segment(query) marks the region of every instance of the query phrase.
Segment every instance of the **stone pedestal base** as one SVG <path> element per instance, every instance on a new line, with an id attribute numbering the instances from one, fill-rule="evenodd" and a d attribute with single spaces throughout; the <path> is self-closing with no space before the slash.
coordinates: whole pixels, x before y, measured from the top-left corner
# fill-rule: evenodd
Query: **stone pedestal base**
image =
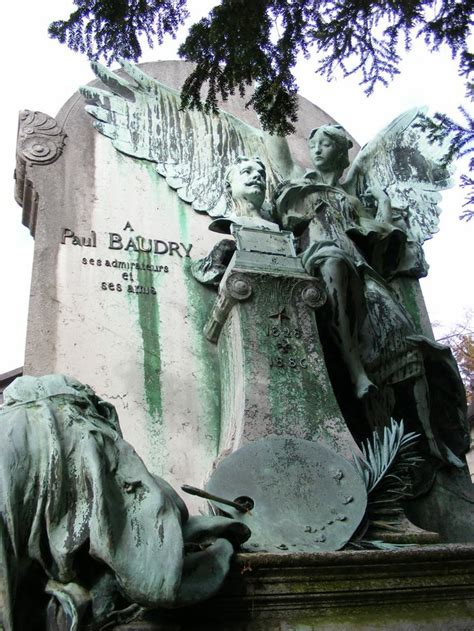
<path id="1" fill-rule="evenodd" d="M 207 340 L 217 344 L 221 381 L 221 411 L 218 461 L 247 443 L 270 436 L 287 436 L 322 443 L 350 461 L 358 447 L 348 428 L 334 394 L 325 363 L 314 310 L 322 307 L 327 299 L 322 281 L 307 274 L 299 258 L 294 255 L 288 233 L 241 228 L 236 233 L 238 247 L 220 284 L 217 298 L 204 330 Z"/>
<path id="2" fill-rule="evenodd" d="M 241 554 L 236 556 L 232 570 L 221 593 L 216 597 L 196 607 L 169 612 L 150 612 L 140 621 L 115 627 L 121 631 L 310 631 L 321 628 L 326 631 L 354 629 L 367 630 L 470 630 L 474 629 L 474 545 L 437 545 L 401 549 L 394 551 L 351 551 L 311 554 Z"/>

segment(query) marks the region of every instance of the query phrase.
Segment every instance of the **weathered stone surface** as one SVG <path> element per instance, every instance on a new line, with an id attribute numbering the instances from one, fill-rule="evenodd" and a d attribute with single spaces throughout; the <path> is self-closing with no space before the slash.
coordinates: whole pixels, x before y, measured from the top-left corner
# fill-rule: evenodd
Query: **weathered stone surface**
<path id="1" fill-rule="evenodd" d="M 442 389 L 437 389 L 422 361 L 421 349 L 413 362 L 412 342 L 425 347 L 426 355 L 443 350 L 415 333 L 430 333 L 416 280 L 393 280 L 395 269 L 386 269 L 385 251 L 379 251 L 373 238 L 395 236 L 395 244 L 408 245 L 397 273 L 419 276 L 424 271 L 421 251 L 392 209 L 386 192 L 374 183 L 371 194 L 379 204 L 366 207 L 339 181 L 351 142 L 339 128 L 313 130 L 310 144 L 315 170 L 279 188 L 277 205 L 278 221 L 298 238 L 297 259 L 289 234 L 279 250 L 275 215 L 264 214 L 264 169 L 260 163 L 260 183 L 250 204 L 244 176 L 229 179 L 231 197 L 237 198 L 233 185 L 242 195 L 230 223 L 252 210 L 253 221 L 261 211 L 260 229 L 266 232 L 244 241 L 236 228 L 237 253 L 226 271 L 233 248 L 214 248 L 218 237 L 208 230 L 210 217 L 193 211 L 184 199 L 206 212 L 202 198 L 189 195 L 177 168 L 149 155 L 130 155 L 121 136 L 114 135 L 107 112 L 91 108 L 98 129 L 116 143 L 95 132 L 78 96 L 72 98 L 55 120 L 35 112 L 32 116 L 45 143 L 24 141 L 29 126 L 20 127 L 16 194 L 36 242 L 25 372 L 34 374 L 67 372 L 92 385 L 102 396 L 114 401 L 124 421 L 124 433 L 153 471 L 176 485 L 188 483 L 201 487 L 216 461 L 244 443 L 278 433 L 323 442 L 346 456 L 356 447 L 345 422 L 360 441 L 402 409 L 423 434 L 425 454 L 439 466 L 459 466 L 459 475 L 440 470 L 431 493 L 413 504 L 414 519 L 426 528 L 440 530 L 445 540 L 473 540 L 472 501 L 462 467 L 463 439 L 460 401 L 457 416 L 448 414 Z M 148 619 L 165 621 L 144 628 L 183 628 L 314 629 L 326 617 L 328 628 L 368 628 L 430 628 L 425 625 L 445 625 L 449 613 L 461 630 L 472 613 L 472 547 L 398 551 L 392 556 L 360 552 L 329 556 L 242 556 L 226 592 L 209 607 L 171 616 L 149 614 Z M 289 153 L 301 176 L 309 163 L 305 141 L 310 128 L 330 120 L 314 106 L 303 102 L 297 134 L 289 140 Z M 187 70 L 182 63 L 147 64 L 146 71 L 177 88 Z M 233 98 L 227 107 L 242 120 L 258 126 L 253 113 L 245 110 L 242 99 Z M 361 346 L 352 331 L 366 323 L 364 309 L 372 316 L 373 331 Z M 434 229 L 437 194 L 424 200 L 435 215 L 418 225 L 424 237 Z M 192 273 L 192 260 L 221 267 L 211 278 Z M 134 114 L 127 113 L 127 145 L 140 146 Z M 149 113 L 147 138 L 155 143 L 158 106 Z M 427 408 L 427 385 L 441 394 L 441 404 Z M 218 296 L 206 283 L 215 283 L 226 272 Z M 316 322 L 314 313 L 328 296 L 327 307 Z M 297 368 L 289 361 L 300 361 L 298 374 L 280 370 Z M 367 229 L 361 224 L 365 212 L 371 213 Z M 244 158 L 259 173 L 258 160 Z M 186 137 L 186 120 L 180 122 L 181 137 Z M 340 387 L 337 372 L 350 380 Z M 342 357 L 332 353 L 331 336 Z M 444 382 L 452 395 L 456 381 Z M 370 237 L 366 253 L 360 238 Z M 133 99 L 143 96 L 126 86 Z M 174 130 L 167 118 L 166 129 L 172 137 Z M 411 183 L 402 199 L 411 199 Z M 384 406 L 382 419 L 375 404 Z M 132 70 L 138 82 L 147 80 Z M 279 324 L 265 327 L 273 317 Z M 457 611 L 449 604 L 456 597 Z M 351 394 L 348 411 L 346 390 Z"/>
<path id="2" fill-rule="evenodd" d="M 18 195 L 37 240 L 25 372 L 68 372 L 90 382 L 100 391 L 123 405 L 131 421 L 123 429 L 156 472 L 171 476 L 171 481 L 201 484 L 218 452 L 220 428 L 219 375 L 216 352 L 200 334 L 212 301 L 211 291 L 193 282 L 190 275 L 191 256 L 208 253 L 215 241 L 207 230 L 207 217 L 196 214 L 156 174 L 153 164 L 144 158 L 156 161 L 156 154 L 131 157 L 112 128 L 122 114 L 123 99 L 111 110 L 89 107 L 99 130 L 110 137 L 124 153 L 118 153 L 108 140 L 94 133 L 78 99 L 67 104 L 56 121 L 42 114 L 28 114 L 20 127 L 19 142 Z M 385 374 L 386 359 L 398 361 L 383 339 L 395 336 L 407 342 L 408 334 L 426 326 L 420 308 L 420 296 L 415 284 L 399 282 L 397 287 L 416 323 L 401 331 L 379 326 L 379 341 L 364 346 L 379 356 L 365 358 L 362 371 L 356 340 L 347 339 L 340 315 L 347 312 L 357 320 L 357 299 L 336 305 L 339 318 L 329 316 L 343 342 L 340 349 L 355 347 L 343 356 L 343 369 L 348 368 L 357 399 L 362 399 L 378 385 L 385 416 L 394 410 L 384 384 L 409 389 L 413 372 L 403 377 Z M 317 205 L 335 196 L 340 211 L 349 198 L 338 183 L 343 167 L 348 165 L 347 149 L 353 144 L 339 128 L 313 127 L 323 121 L 315 108 L 299 125 L 297 135 L 289 140 L 287 150 L 300 174 L 308 164 L 308 156 L 299 162 L 305 144 L 299 141 L 310 133 L 310 146 L 315 168 L 303 188 L 312 180 L 316 188 L 311 198 Z M 370 188 L 379 202 L 379 215 L 386 215 L 387 193 L 376 190 L 381 168 L 384 175 L 397 148 L 395 129 L 408 130 L 403 152 L 395 155 L 396 181 L 410 173 L 432 179 L 433 163 L 413 161 L 422 151 L 410 134 L 417 112 L 400 117 L 360 154 L 355 163 L 357 173 L 378 174 Z M 310 245 L 299 244 L 309 273 L 322 274 L 327 285 L 331 276 L 316 252 L 312 264 L 309 249 L 323 239 L 333 239 L 339 248 L 347 237 L 335 229 L 334 217 L 329 217 L 330 229 L 322 233 L 313 217 L 309 219 Z M 138 87 L 118 81 L 104 69 L 99 74 L 111 89 L 134 102 L 154 92 L 154 83 L 145 75 L 130 67 L 128 71 Z M 445 447 L 446 437 L 433 439 L 431 425 L 437 430 L 437 419 L 424 418 L 417 405 L 414 420 L 421 424 L 433 455 L 460 466 L 460 448 Z M 148 115 L 127 112 L 126 134 L 134 148 L 141 130 L 133 126 L 148 124 L 147 139 L 157 144 L 159 122 L 153 117 L 167 108 L 166 99 Z M 277 205 L 282 223 L 297 218 L 294 202 L 304 189 L 292 183 Z M 335 145 L 327 154 L 325 167 L 315 148 L 328 133 L 344 145 L 344 164 L 332 165 L 332 176 L 327 170 L 340 152 Z M 182 64 L 159 64 L 162 82 L 176 88 L 185 72 Z M 349 427 L 358 435 L 358 400 L 353 413 L 343 401 L 345 387 L 334 386 Z M 406 265 L 420 272 L 422 265 L 418 247 L 409 247 Z M 242 107 L 242 99 L 235 99 L 232 106 L 244 121 L 256 126 L 255 115 Z M 418 226 L 424 239 L 433 231 L 432 220 Z M 164 133 L 173 138 L 172 114 L 167 114 Z M 352 254 L 353 245 L 345 254 L 362 267 L 367 261 Z M 406 396 L 388 392 L 400 408 Z M 437 196 L 420 201 L 435 209 Z M 357 176 L 347 178 L 346 187 L 358 185 Z M 364 411 L 371 423 L 377 423 L 376 413 Z M 42 140 L 31 143 L 27 137 L 31 131 Z M 373 164 L 380 152 L 390 160 Z M 345 296 L 335 285 L 329 296 Z M 100 92 L 103 104 L 116 98 Z M 78 169 L 86 155 L 92 158 L 85 168 Z M 68 138 L 64 153 L 58 161 L 65 134 Z M 181 143 L 186 135 L 180 112 Z M 392 310 L 380 301 L 373 309 Z M 422 395 L 414 391 L 407 394 L 420 402 Z M 162 172 L 165 158 L 161 157 L 157 170 Z M 364 278 L 366 295 L 371 287 Z M 403 417 L 414 411 L 402 409 Z M 447 184 L 448 174 L 439 181 Z M 426 389 L 418 378 L 417 387 Z"/>
<path id="3" fill-rule="evenodd" d="M 273 238 L 276 244 L 273 252 L 256 252 L 253 248 L 253 231 L 243 228 L 238 233 L 238 249 L 235 253 L 220 286 L 218 296 L 205 330 L 209 339 L 217 342 L 221 375 L 221 427 L 219 443 L 219 454 L 235 450 L 247 442 L 273 435 L 291 436 L 322 442 L 350 460 L 358 448 L 348 429 L 335 398 L 325 365 L 314 312 L 326 301 L 326 294 L 321 282 L 306 273 L 298 257 L 280 254 L 279 240 L 285 241 L 285 234 L 274 233 Z M 244 244 L 249 231 L 250 237 L 248 247 Z"/>
<path id="4" fill-rule="evenodd" d="M 202 631 L 207 630 L 234 631 L 314 631 L 318 629 L 340 631 L 348 629 L 406 631 L 441 631 L 448 628 L 457 631 L 471 631 L 474 617 L 474 545 L 449 545 L 420 547 L 393 551 L 362 551 L 312 554 L 238 554 L 222 592 L 204 605 L 170 615 L 163 612 L 150 613 L 139 622 L 116 627 L 122 631 Z"/>
<path id="5" fill-rule="evenodd" d="M 219 430 L 219 378 L 215 347 L 201 334 L 215 297 L 214 291 L 197 283 L 190 273 L 191 260 L 205 256 L 219 237 L 208 230 L 209 216 L 196 213 L 157 174 L 152 163 L 122 155 L 93 127 L 91 118 L 84 110 L 84 99 L 77 93 L 64 106 L 55 120 L 66 136 L 62 157 L 49 165 L 26 163 L 25 178 L 33 183 L 38 211 L 35 227 L 35 250 L 24 373 L 37 375 L 57 372 L 74 375 L 116 405 L 123 422 L 124 436 L 131 442 L 153 472 L 160 474 L 177 487 L 182 483 L 201 485 L 216 455 Z M 297 134 L 289 140 L 293 151 L 304 167 L 309 165 L 305 139 L 312 126 L 331 120 L 321 109 L 302 99 Z M 187 74 L 187 65 L 180 62 L 160 62 L 141 66 L 145 71 L 173 88 L 178 88 Z M 244 100 L 234 96 L 223 107 L 246 122 L 258 126 L 255 114 L 244 107 Z M 135 252 L 149 247 L 151 238 L 152 252 Z"/>
<path id="6" fill-rule="evenodd" d="M 38 195 L 31 180 L 26 176 L 27 170 L 30 174 L 32 165 L 47 165 L 56 161 L 61 155 L 64 145 L 65 134 L 55 119 L 43 113 L 26 110 L 19 113 L 19 122 L 15 178 L 15 199 L 23 207 L 23 224 L 29 227 L 31 234 L 35 236 L 35 231 L 38 206 Z"/>

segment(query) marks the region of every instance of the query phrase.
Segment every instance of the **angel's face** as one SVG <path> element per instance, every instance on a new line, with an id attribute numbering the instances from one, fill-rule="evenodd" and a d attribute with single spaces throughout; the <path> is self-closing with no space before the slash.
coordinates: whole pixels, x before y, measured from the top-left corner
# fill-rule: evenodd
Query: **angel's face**
<path id="1" fill-rule="evenodd" d="M 339 157 L 339 150 L 333 140 L 326 134 L 322 131 L 318 130 L 314 135 L 309 142 L 309 147 L 311 158 L 316 169 L 322 172 L 326 172 L 334 170 L 337 166 Z"/>
<path id="2" fill-rule="evenodd" d="M 251 203 L 256 209 L 260 209 L 265 199 L 266 187 L 266 176 L 264 167 L 256 161 L 252 160 L 246 160 L 236 164 L 229 175 L 228 180 L 231 195 L 234 201 L 242 200 Z"/>

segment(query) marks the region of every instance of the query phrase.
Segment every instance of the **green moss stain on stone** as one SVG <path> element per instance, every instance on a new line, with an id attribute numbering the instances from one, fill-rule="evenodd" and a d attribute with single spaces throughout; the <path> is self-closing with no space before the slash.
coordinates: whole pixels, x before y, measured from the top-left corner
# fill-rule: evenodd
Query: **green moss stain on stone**
<path id="1" fill-rule="evenodd" d="M 273 425 L 277 433 L 299 435 L 310 439 L 316 435 L 325 439 L 330 447 L 334 441 L 334 435 L 341 431 L 345 432 L 346 428 L 324 367 L 315 318 L 310 315 L 300 320 L 291 301 L 286 301 L 285 312 L 286 318 L 279 320 L 270 316 L 278 313 L 282 306 L 275 301 L 275 292 L 271 285 L 276 282 L 268 278 L 268 285 L 261 283 L 252 298 L 253 304 L 242 304 L 243 329 L 254 330 L 257 354 L 268 361 L 268 384 L 267 389 L 268 403 Z M 305 368 L 315 355 L 321 358 L 320 370 Z M 255 354 L 250 343 L 246 351 L 248 359 L 246 368 L 253 363 Z M 252 379 L 252 374 L 247 371 L 246 380 Z M 304 327 L 309 327 L 310 331 L 303 331 Z"/>
<path id="2" fill-rule="evenodd" d="M 272 290 L 273 281 L 269 278 L 267 283 L 259 283 L 251 299 L 252 303 L 242 304 L 241 313 L 243 329 L 250 333 L 253 329 L 256 340 L 257 355 L 265 359 L 258 370 L 264 365 L 268 365 L 268 385 L 267 389 L 268 403 L 273 425 L 276 431 L 281 434 L 291 434 L 295 419 L 301 418 L 303 414 L 304 400 L 301 396 L 300 371 L 298 367 L 292 365 L 295 355 L 294 324 L 288 319 L 279 320 L 271 317 L 281 309 L 281 305 L 275 299 L 275 294 Z M 246 380 L 255 379 L 255 375 L 248 371 L 248 367 L 253 365 L 256 355 L 253 351 L 252 344 L 247 342 Z M 289 315 L 288 308 L 285 306 L 285 315 Z"/>
<path id="3" fill-rule="evenodd" d="M 407 279 L 403 279 L 398 283 L 398 288 L 402 298 L 402 302 L 409 314 L 418 333 L 422 333 L 423 330 L 418 303 L 416 287 L 415 283 Z"/>
<path id="4" fill-rule="evenodd" d="M 143 344 L 144 364 L 143 363 L 145 397 L 148 410 L 153 423 L 162 421 L 161 369 L 159 303 L 158 296 L 151 293 L 139 293 L 134 296 L 138 303 L 138 319 Z M 135 272 L 137 280 L 136 284 L 151 292 L 151 287 L 158 291 L 159 274 L 146 270 L 146 266 L 154 263 L 151 254 L 146 252 L 138 252 L 137 261 L 145 269 L 140 269 Z"/>
<path id="5" fill-rule="evenodd" d="M 156 432 L 156 423 L 162 424 L 162 400 L 160 379 L 161 375 L 159 302 L 159 296 L 152 293 L 150 288 L 154 288 L 157 293 L 161 274 L 145 270 L 138 270 L 134 268 L 120 271 L 129 274 L 128 280 L 124 280 L 121 273 L 117 281 L 121 284 L 124 297 L 127 302 L 129 310 L 138 320 L 139 334 L 142 340 L 143 352 L 143 364 L 145 404 L 152 427 L 149 436 L 158 439 Z M 124 217 L 122 225 L 113 225 L 113 231 L 122 235 L 124 247 L 130 237 L 136 238 L 141 234 L 142 222 L 132 208 L 129 213 Z M 151 264 L 158 264 L 151 253 L 123 249 L 114 252 L 118 259 L 126 260 L 130 263 Z M 117 153 L 116 158 L 121 179 L 126 182 L 130 177 L 130 157 Z M 156 181 L 157 175 L 153 165 L 146 161 L 136 161 L 135 164 L 140 170 L 144 170 L 151 182 Z M 148 289 L 148 293 L 138 293 L 129 289 L 135 289 L 137 285 Z M 124 230 L 126 222 L 130 222 L 131 228 Z"/>
<path id="6" fill-rule="evenodd" d="M 204 286 L 194 279 L 191 272 L 191 265 L 193 258 L 193 253 L 191 249 L 191 256 L 182 258 L 185 287 L 187 295 L 188 314 L 192 329 L 191 345 L 196 362 L 194 372 L 197 383 L 202 420 L 201 426 L 204 434 L 213 446 L 217 447 L 220 431 L 220 391 L 219 368 L 216 346 L 208 341 L 204 335 L 203 330 L 212 309 L 217 293 L 215 289 Z M 178 209 L 178 215 L 180 239 L 184 244 L 192 243 L 193 239 L 189 232 L 188 219 L 190 213 L 194 212 L 191 208 L 181 202 Z"/>
<path id="7" fill-rule="evenodd" d="M 235 356 L 231 352 L 229 341 L 229 318 L 224 325 L 218 342 L 219 360 L 221 403 L 221 418 L 218 419 L 219 432 L 218 437 L 218 447 L 220 452 L 224 446 L 220 439 L 224 439 L 227 434 L 228 427 L 223 427 L 223 420 L 225 424 L 232 416 L 231 408 L 234 402 L 232 396 L 232 388 L 235 378 L 235 372 L 241 368 L 237 364 Z"/>

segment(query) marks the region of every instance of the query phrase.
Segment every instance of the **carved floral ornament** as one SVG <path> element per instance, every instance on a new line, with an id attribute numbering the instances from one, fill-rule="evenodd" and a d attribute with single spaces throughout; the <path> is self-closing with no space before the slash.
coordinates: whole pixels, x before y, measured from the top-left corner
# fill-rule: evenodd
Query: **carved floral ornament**
<path id="1" fill-rule="evenodd" d="M 41 112 L 35 112 L 28 110 L 22 110 L 19 116 L 19 125 L 17 151 L 19 158 L 27 161 L 33 164 L 49 164 L 57 160 L 63 151 L 65 135 L 55 119 Z"/>

